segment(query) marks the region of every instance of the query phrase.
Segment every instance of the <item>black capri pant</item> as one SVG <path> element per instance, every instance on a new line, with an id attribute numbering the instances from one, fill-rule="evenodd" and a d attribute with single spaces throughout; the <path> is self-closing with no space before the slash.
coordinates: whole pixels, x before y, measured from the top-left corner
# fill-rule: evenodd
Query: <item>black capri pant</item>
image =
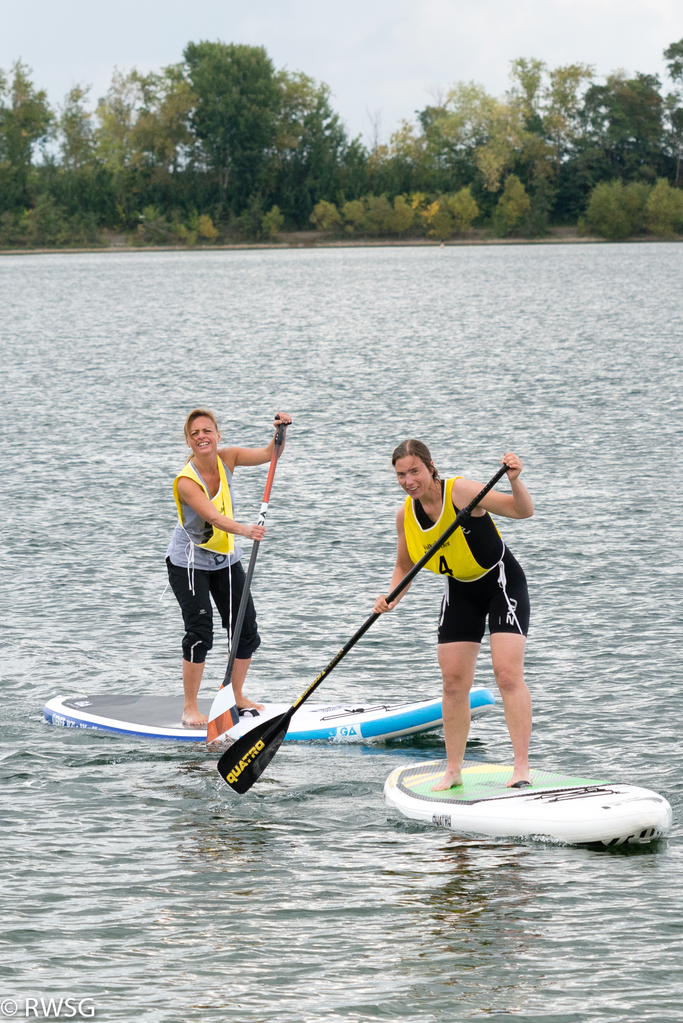
<path id="1" fill-rule="evenodd" d="M 213 645 L 213 623 L 212 598 L 220 615 L 223 627 L 229 632 L 232 612 L 232 628 L 234 629 L 245 582 L 245 573 L 239 561 L 229 567 L 212 571 L 194 570 L 194 595 L 190 588 L 187 568 L 174 565 L 166 558 L 170 584 L 181 608 L 186 632 L 182 641 L 183 660 L 202 664 Z M 262 642 L 257 629 L 255 606 L 250 593 L 236 655 L 238 659 L 249 659 Z"/>

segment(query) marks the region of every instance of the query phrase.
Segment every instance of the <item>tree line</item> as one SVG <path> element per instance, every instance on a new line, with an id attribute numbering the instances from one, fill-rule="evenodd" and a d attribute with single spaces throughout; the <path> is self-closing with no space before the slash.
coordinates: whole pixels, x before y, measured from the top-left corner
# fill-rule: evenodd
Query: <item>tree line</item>
<path id="1" fill-rule="evenodd" d="M 54 109 L 22 61 L 0 76 L 0 246 L 103 245 L 105 232 L 118 232 L 149 244 L 187 244 L 274 237 L 283 230 L 317 229 L 336 235 L 453 237 L 479 227 L 498 235 L 543 236 L 552 225 L 573 225 L 611 237 L 625 237 L 644 230 L 663 236 L 683 229 L 683 38 L 663 51 L 670 82 L 667 90 L 656 75 L 616 71 L 600 83 L 589 65 L 573 64 L 550 68 L 540 60 L 519 58 L 511 63 L 509 91 L 497 99 L 475 83 L 457 83 L 399 127 L 387 143 L 366 144 L 348 135 L 330 100 L 329 88 L 304 74 L 277 70 L 263 47 L 208 42 L 188 43 L 181 62 L 149 74 L 114 72 L 108 92 L 92 110 L 87 87 L 73 87 L 60 107 Z"/>

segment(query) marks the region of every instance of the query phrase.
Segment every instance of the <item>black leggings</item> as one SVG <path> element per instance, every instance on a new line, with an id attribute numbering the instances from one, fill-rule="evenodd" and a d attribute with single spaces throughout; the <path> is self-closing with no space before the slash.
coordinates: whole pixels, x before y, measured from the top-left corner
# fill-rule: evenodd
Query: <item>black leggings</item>
<path id="1" fill-rule="evenodd" d="M 232 628 L 234 629 L 245 581 L 245 574 L 240 562 L 235 563 L 231 567 L 209 571 L 194 569 L 194 595 L 190 589 L 187 568 L 175 566 L 166 558 L 170 584 L 181 608 L 186 632 L 182 641 L 183 660 L 202 664 L 213 645 L 213 614 L 211 600 L 212 596 L 225 630 L 230 629 L 230 613 L 232 608 Z M 261 643 L 257 628 L 255 608 L 250 594 L 236 654 L 237 658 L 246 659 L 252 655 Z"/>
<path id="2" fill-rule="evenodd" d="M 438 635 L 438 643 L 467 642 L 481 643 L 488 618 L 490 633 L 503 632 L 527 636 L 530 618 L 530 605 L 526 579 L 523 570 L 510 551 L 506 548 L 502 560 L 504 569 L 505 591 L 501 585 L 500 567 L 495 567 L 482 577 L 472 582 L 464 582 L 447 576 L 448 589 L 443 599 Z"/>

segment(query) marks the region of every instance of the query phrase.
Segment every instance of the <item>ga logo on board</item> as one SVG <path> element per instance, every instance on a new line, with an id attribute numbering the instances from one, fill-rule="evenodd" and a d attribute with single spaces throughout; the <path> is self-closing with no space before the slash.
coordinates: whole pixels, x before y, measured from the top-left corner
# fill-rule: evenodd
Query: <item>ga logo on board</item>
<path id="1" fill-rule="evenodd" d="M 360 733 L 352 726 L 344 726 L 337 728 L 337 735 L 340 737 L 351 737 L 356 736 Z"/>

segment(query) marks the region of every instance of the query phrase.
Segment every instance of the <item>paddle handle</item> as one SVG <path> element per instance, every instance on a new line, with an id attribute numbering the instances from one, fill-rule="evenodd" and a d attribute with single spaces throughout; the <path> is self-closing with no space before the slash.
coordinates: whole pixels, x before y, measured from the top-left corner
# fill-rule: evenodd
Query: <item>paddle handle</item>
<path id="1" fill-rule="evenodd" d="M 221 688 L 231 683 L 236 655 L 247 607 L 260 541 L 254 539 L 237 617 L 232 637 L 231 646 L 227 668 Z M 257 524 L 263 526 L 265 522 L 276 466 L 282 451 L 287 424 L 280 423 L 275 434 L 273 450 Z"/>
<path id="2" fill-rule="evenodd" d="M 416 563 L 387 596 L 387 603 L 391 603 L 412 581 L 418 573 L 449 538 L 470 516 L 473 510 L 508 470 L 508 466 L 504 464 L 495 475 L 467 506 L 458 512 L 454 521 Z M 320 673 L 302 695 L 295 700 L 292 706 L 293 711 L 306 701 L 322 682 L 376 621 L 380 617 L 379 613 L 373 612 L 358 630 L 325 668 Z"/>

